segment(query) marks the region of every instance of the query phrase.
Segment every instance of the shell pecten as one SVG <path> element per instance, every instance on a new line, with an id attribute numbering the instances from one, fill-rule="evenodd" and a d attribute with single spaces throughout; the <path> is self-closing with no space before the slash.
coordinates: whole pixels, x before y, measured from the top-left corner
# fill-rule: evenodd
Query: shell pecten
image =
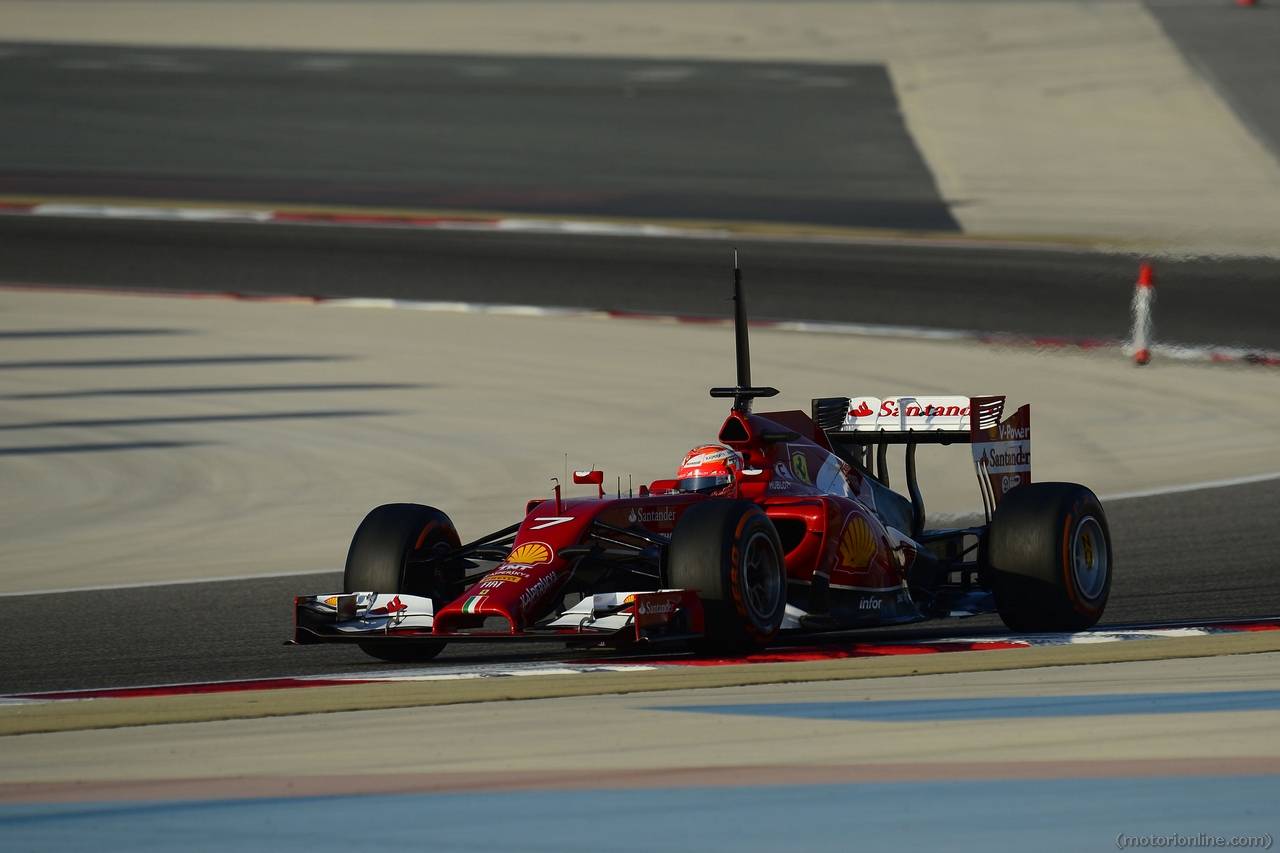
<path id="1" fill-rule="evenodd" d="M 534 565 L 549 562 L 551 558 L 551 550 L 546 544 L 537 542 L 523 544 L 515 548 L 506 559 L 506 564 Z"/>
<path id="2" fill-rule="evenodd" d="M 842 566 L 853 571 L 867 568 L 876 550 L 874 535 L 867 521 L 856 515 L 846 526 L 842 534 L 839 549 L 839 555 Z"/>

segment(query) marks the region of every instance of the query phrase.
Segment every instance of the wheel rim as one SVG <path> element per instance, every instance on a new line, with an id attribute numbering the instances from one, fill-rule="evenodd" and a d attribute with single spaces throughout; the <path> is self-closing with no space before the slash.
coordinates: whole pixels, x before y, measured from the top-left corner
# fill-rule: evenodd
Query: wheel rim
<path id="1" fill-rule="evenodd" d="M 777 552 L 770 537 L 765 532 L 756 532 L 749 539 L 745 549 L 742 567 L 742 586 L 745 602 L 753 619 L 761 623 L 768 623 L 774 615 L 782 594 L 782 585 Z"/>
<path id="2" fill-rule="evenodd" d="M 1085 516 L 1077 526 L 1073 535 L 1072 554 L 1073 572 L 1077 588 L 1086 599 L 1095 600 L 1101 595 L 1106 583 L 1109 567 L 1106 539 L 1099 523 L 1093 516 Z"/>

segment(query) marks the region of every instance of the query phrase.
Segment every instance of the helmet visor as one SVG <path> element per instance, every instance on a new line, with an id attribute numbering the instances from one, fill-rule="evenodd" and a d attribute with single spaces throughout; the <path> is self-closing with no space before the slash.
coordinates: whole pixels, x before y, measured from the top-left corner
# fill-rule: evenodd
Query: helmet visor
<path id="1" fill-rule="evenodd" d="M 693 492 L 716 491 L 731 483 L 731 478 L 725 474 L 718 476 L 711 476 L 688 478 L 678 480 L 677 485 L 678 489 L 683 492 Z"/>

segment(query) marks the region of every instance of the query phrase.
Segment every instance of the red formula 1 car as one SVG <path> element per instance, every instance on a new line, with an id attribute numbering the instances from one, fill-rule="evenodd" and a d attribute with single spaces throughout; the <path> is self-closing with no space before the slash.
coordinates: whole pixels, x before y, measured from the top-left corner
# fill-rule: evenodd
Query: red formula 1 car
<path id="1" fill-rule="evenodd" d="M 444 512 L 428 506 L 392 503 L 372 510 L 358 527 L 348 553 L 343 592 L 296 598 L 296 643 L 355 642 L 370 655 L 389 660 L 428 660 L 451 641 L 541 638 L 581 645 L 682 642 L 721 651 L 758 649 L 785 632 L 818 632 L 995 612 L 1016 631 L 1069 631 L 1090 628 L 1102 615 L 1111 585 L 1111 544 L 1104 510 L 1090 489 L 1071 483 L 1031 483 L 1029 406 L 1005 415 L 1004 397 L 833 397 L 813 400 L 811 412 L 752 413 L 753 399 L 776 395 L 776 389 L 751 386 L 747 323 L 740 274 L 735 268 L 736 387 L 711 389 L 712 396 L 734 399 L 732 411 L 718 433 L 718 443 L 691 451 L 676 479 L 656 481 L 634 493 L 605 495 L 601 471 L 575 472 L 575 483 L 597 485 L 596 497 L 566 499 L 557 483 L 553 498 L 530 500 L 523 520 L 465 545 Z M 925 508 L 916 479 L 915 451 L 920 443 L 970 444 L 985 509 L 985 524 L 959 529 L 925 529 Z M 890 489 L 886 458 L 889 445 L 904 445 L 906 497 Z"/>

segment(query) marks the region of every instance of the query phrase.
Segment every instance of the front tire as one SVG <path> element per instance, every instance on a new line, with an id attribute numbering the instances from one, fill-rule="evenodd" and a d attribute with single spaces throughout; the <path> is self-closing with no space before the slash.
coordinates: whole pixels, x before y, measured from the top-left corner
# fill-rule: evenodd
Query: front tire
<path id="1" fill-rule="evenodd" d="M 367 515 L 355 533 L 348 553 L 344 575 L 344 592 L 403 593 L 433 598 L 438 590 L 437 578 L 407 561 L 413 551 L 454 548 L 461 544 L 456 530 L 446 514 L 432 507 L 410 504 L 390 504 L 377 507 Z M 398 662 L 423 661 L 436 657 L 445 647 L 445 642 L 425 641 L 368 640 L 357 643 L 365 653 L 382 660 Z"/>
<path id="2" fill-rule="evenodd" d="M 743 500 L 712 499 L 686 509 L 673 533 L 669 549 L 668 580 L 673 588 L 697 590 L 706 614 L 705 647 L 709 650 L 745 653 L 761 649 L 778 636 L 785 611 L 786 577 L 781 542 L 772 521 L 755 503 Z"/>
<path id="3" fill-rule="evenodd" d="M 1101 618 L 1108 601 L 1112 578 L 1112 547 L 1105 513 L 1096 496 L 1085 486 L 1067 483 L 1034 483 L 1016 487 L 1002 498 L 991 523 L 987 553 L 991 584 L 1000 617 L 1011 630 L 1023 632 L 1063 632 L 1088 630 Z"/>

